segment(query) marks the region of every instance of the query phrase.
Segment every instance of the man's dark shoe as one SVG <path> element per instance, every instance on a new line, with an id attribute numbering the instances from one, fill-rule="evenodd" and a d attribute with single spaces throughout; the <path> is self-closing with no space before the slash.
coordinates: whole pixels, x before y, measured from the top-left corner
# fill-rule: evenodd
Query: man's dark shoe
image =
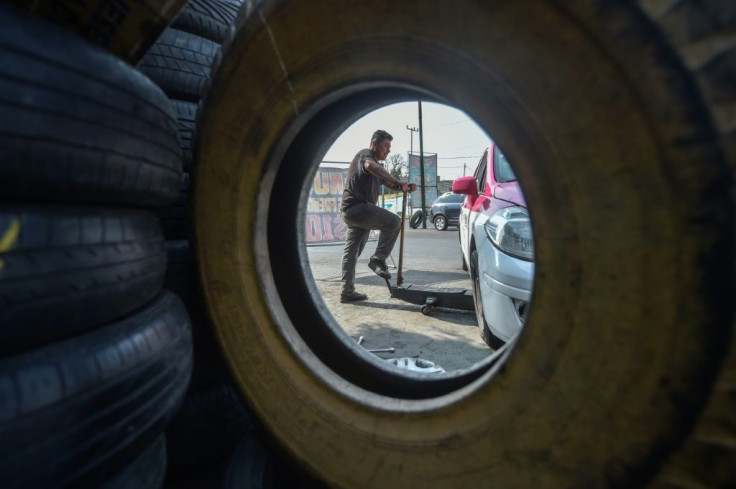
<path id="1" fill-rule="evenodd" d="M 371 258 L 369 261 L 368 266 L 372 271 L 382 278 L 389 280 L 391 277 L 391 275 L 385 262 L 386 261 L 376 258 Z"/>
<path id="2" fill-rule="evenodd" d="M 341 293 L 340 302 L 342 303 L 346 303 L 358 301 L 367 299 L 367 296 L 368 295 L 354 291 L 349 293 L 344 293 L 346 292 Z"/>

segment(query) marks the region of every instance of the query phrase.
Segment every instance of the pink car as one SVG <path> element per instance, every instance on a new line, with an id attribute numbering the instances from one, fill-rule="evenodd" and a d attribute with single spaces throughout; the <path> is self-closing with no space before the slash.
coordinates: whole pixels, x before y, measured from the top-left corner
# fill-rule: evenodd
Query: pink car
<path id="1" fill-rule="evenodd" d="M 482 337 L 491 348 L 498 349 L 519 333 L 525 321 L 532 292 L 534 272 L 534 248 L 531 224 L 522 191 L 508 161 L 495 143 L 491 143 L 480 160 L 473 176 L 456 178 L 452 187 L 452 192 L 466 195 L 459 221 L 459 231 L 463 260 L 463 269 L 470 270 L 476 314 Z"/>

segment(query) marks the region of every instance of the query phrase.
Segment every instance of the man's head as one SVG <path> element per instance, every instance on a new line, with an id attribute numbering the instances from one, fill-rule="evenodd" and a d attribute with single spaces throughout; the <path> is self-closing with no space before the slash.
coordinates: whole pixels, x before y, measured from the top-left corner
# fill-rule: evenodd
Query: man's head
<path id="1" fill-rule="evenodd" d="M 370 148 L 374 153 L 379 161 L 385 160 L 390 152 L 392 137 L 389 133 L 383 130 L 376 130 L 373 135 L 370 144 Z"/>

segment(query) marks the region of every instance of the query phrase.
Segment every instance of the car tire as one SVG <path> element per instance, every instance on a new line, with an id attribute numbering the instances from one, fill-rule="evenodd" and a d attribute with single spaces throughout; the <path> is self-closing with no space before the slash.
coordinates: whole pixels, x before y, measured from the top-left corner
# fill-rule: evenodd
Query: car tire
<path id="1" fill-rule="evenodd" d="M 200 391 L 189 392 L 185 398 L 181 407 L 167 428 L 166 433 L 170 479 L 186 479 L 195 474 L 201 473 L 215 466 L 229 455 L 242 440 L 249 436 L 256 436 L 256 425 L 251 413 L 238 398 L 230 382 L 223 382 Z"/>
<path id="2" fill-rule="evenodd" d="M 85 334 L 16 355 L 0 359 L 0 468 L 0 485 L 5 488 L 34 487 L 97 487 L 115 475 L 158 437 L 180 403 L 189 380 L 192 366 L 192 350 L 190 326 L 186 311 L 177 297 L 165 291 L 155 301 L 134 314 Z"/>
<path id="3" fill-rule="evenodd" d="M 187 0 L 156 0 L 144 2 L 119 2 L 114 4 L 102 3 L 91 4 L 76 2 L 35 1 L 11 0 L 10 3 L 25 9 L 42 18 L 70 30 L 90 43 L 97 45 L 132 64 L 136 63 L 148 48 L 172 20 Z"/>
<path id="4" fill-rule="evenodd" d="M 440 215 L 435 216 L 433 222 L 436 229 L 436 230 L 440 231 L 444 231 L 448 228 L 448 224 L 446 219 L 445 216 L 440 214 Z"/>
<path id="5" fill-rule="evenodd" d="M 189 0 L 184 6 L 170 27 L 194 34 L 221 44 L 227 37 L 228 33 L 240 7 L 242 0 Z"/>
<path id="6" fill-rule="evenodd" d="M 0 144 L 3 148 L 3 163 L 0 167 L 0 189 L 4 200 L 65 201 L 99 202 L 140 206 L 159 206 L 167 204 L 178 195 L 181 175 L 181 149 L 175 120 L 168 100 L 158 87 L 127 64 L 76 37 L 71 33 L 25 13 L 3 6 L 0 10 L 0 86 L 4 102 L 0 107 Z"/>
<path id="7" fill-rule="evenodd" d="M 484 313 L 482 295 L 480 287 L 480 277 L 478 267 L 478 254 L 476 249 L 471 252 L 470 274 L 473 287 L 473 295 L 474 309 L 481 337 L 488 346 L 493 350 L 498 350 L 505 345 L 504 341 L 492 334 L 485 318 Z"/>
<path id="8" fill-rule="evenodd" d="M 161 36 L 146 54 L 138 65 L 138 69 L 145 74 L 168 94 L 172 98 L 183 101 L 198 102 L 203 95 L 210 73 L 211 66 L 215 56 L 220 51 L 220 44 L 187 32 L 169 28 Z"/>
<path id="9" fill-rule="evenodd" d="M 220 48 L 221 36 L 229 31 L 243 0 L 195 0 L 185 5 L 173 25 L 162 34 L 138 65 L 139 70 L 151 77 L 164 91 L 170 97 L 177 119 L 182 151 L 184 173 L 177 201 L 159 213 L 167 240 L 190 239 L 189 193 L 190 175 L 193 165 L 193 143 L 196 131 L 196 119 L 200 101 L 211 75 L 211 65 Z M 246 11 L 252 8 L 250 2 L 244 7 Z"/>
<path id="10" fill-rule="evenodd" d="M 146 211 L 102 208 L 27 206 L 6 206 L 0 206 L 0 333 L 0 354 L 14 353 L 31 347 L 65 338 L 119 318 L 142 306 L 157 295 L 163 282 L 166 266 L 166 252 L 159 221 Z"/>
<path id="11" fill-rule="evenodd" d="M 423 211 L 419 210 L 413 213 L 410 219 L 410 226 L 412 229 L 416 229 L 421 225 L 423 218 Z"/>
<path id="12" fill-rule="evenodd" d="M 158 489 L 162 487 L 165 478 L 167 467 L 167 461 L 166 444 L 163 436 L 159 436 L 156 440 L 151 443 L 147 448 L 142 449 L 141 453 L 127 466 L 102 484 L 98 489 Z"/>
<path id="13" fill-rule="evenodd" d="M 258 436 L 251 436 L 242 440 L 230 458 L 222 486 L 222 489 L 238 489 L 242 488 L 257 489 L 272 489 L 310 487 L 321 488 L 322 486 L 314 483 L 314 481 L 306 485 L 300 484 L 300 477 L 297 471 L 285 464 L 281 457 Z"/>
<path id="14" fill-rule="evenodd" d="M 697 86 L 658 28 L 633 4 L 603 1 L 433 4 L 430 10 L 413 1 L 399 10 L 383 0 L 336 10 L 317 0 L 306 6 L 299 2 L 267 3 L 241 27 L 224 51 L 199 123 L 198 170 L 193 208 L 199 267 L 211 317 L 240 388 L 280 443 L 331 486 L 356 487 L 487 485 L 489 480 L 508 488 L 642 487 L 652 480 L 668 458 L 689 437 L 712 393 L 723 364 L 732 365 L 728 350 L 733 313 L 733 264 L 734 260 L 732 173 Z M 298 191 L 286 196 L 282 185 L 306 181 L 325 141 L 333 139 L 357 115 L 390 103 L 425 97 L 428 90 L 464 110 L 503 145 L 524 188 L 534 224 L 536 283 L 527 325 L 502 366 L 458 374 L 458 385 L 440 378 L 419 381 L 386 372 L 355 352 L 314 298 L 301 261 Z M 369 35 L 353 26 L 386 9 L 393 14 Z M 308 26 L 322 23 L 332 28 L 320 36 Z M 728 448 L 712 463 L 728 466 Z M 736 410 L 732 409 L 719 427 L 732 425 Z M 580 158 L 564 158 L 565 149 L 573 147 Z M 730 441 L 727 430 L 715 428 L 714 433 Z M 657 290 L 657 309 L 652 309 L 651 290 Z M 253 363 L 262 366 L 258 375 L 250 375 Z M 383 83 L 376 73 L 392 73 Z"/>

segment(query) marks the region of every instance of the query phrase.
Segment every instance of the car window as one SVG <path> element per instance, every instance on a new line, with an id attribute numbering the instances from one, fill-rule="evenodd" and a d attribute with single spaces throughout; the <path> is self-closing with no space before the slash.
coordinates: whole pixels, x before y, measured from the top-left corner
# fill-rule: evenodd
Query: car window
<path id="1" fill-rule="evenodd" d="M 465 200 L 465 195 L 463 194 L 452 194 L 448 196 L 447 201 L 451 203 L 461 203 Z"/>
<path id="2" fill-rule="evenodd" d="M 487 166 L 486 162 L 487 160 L 487 150 L 486 150 L 480 160 L 477 167 L 474 175 L 478 185 L 478 189 L 479 195 L 483 193 L 485 189 Z"/>
<path id="3" fill-rule="evenodd" d="M 494 158 L 493 160 L 495 180 L 500 183 L 505 183 L 518 180 L 517 179 L 506 157 L 498 147 L 494 147 Z"/>

